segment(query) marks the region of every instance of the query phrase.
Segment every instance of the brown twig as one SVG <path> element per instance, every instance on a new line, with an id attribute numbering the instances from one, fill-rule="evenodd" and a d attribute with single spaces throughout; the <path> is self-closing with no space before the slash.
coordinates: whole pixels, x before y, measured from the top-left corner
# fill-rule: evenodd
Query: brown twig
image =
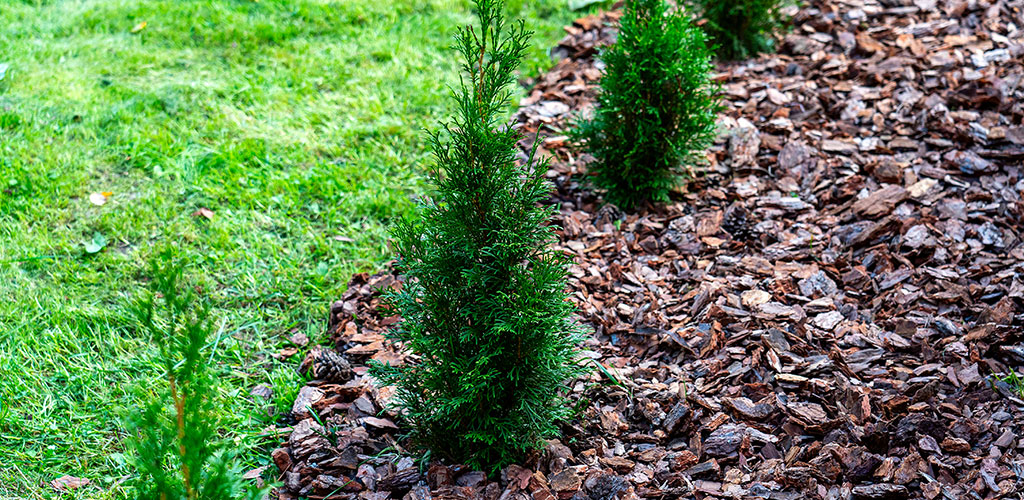
<path id="1" fill-rule="evenodd" d="M 176 413 L 176 417 L 177 435 L 179 443 L 179 452 L 182 459 L 181 467 L 187 498 L 192 499 L 196 498 L 191 483 L 191 476 L 189 467 L 185 461 L 186 453 L 186 448 L 184 442 L 185 433 L 184 410 L 185 401 L 183 396 L 179 397 L 174 375 L 170 374 L 169 379 L 172 396 L 174 402 Z"/>

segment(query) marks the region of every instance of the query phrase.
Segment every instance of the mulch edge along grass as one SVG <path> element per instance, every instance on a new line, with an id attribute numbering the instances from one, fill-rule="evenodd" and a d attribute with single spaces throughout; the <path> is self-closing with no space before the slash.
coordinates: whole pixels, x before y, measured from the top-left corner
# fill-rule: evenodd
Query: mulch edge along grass
<path id="1" fill-rule="evenodd" d="M 560 130 L 572 111 L 587 107 L 600 72 L 593 64 L 597 46 L 609 40 L 614 13 L 579 19 L 554 52 L 564 57 L 536 86 L 517 115 L 527 152 L 538 128 L 543 151 L 555 157 L 551 172 L 562 247 L 576 258 L 571 287 L 583 320 L 596 330 L 585 346 L 601 368 L 590 378 L 571 382 L 571 396 L 584 407 L 578 419 L 563 426 L 564 437 L 494 480 L 458 465 L 419 462 L 403 445 L 400 417 L 380 412 L 391 394 L 365 377 L 367 359 L 399 363 L 405 354 L 383 341 L 382 331 L 401 319 L 380 314 L 380 289 L 401 285 L 390 271 L 354 276 L 346 293 L 333 305 L 327 331 L 354 374 L 307 383 L 294 404 L 292 435 L 272 454 L 284 481 L 279 498 L 730 498 L 994 498 L 1020 491 L 1024 475 L 1022 394 L 1004 376 L 1021 365 L 1024 250 L 1021 246 L 1023 129 L 1011 117 L 1021 114 L 1020 90 L 1004 79 L 1021 72 L 1019 61 L 995 67 L 959 61 L 951 48 L 986 42 L 952 34 L 936 8 L 834 7 L 816 0 L 800 12 L 779 54 L 718 67 L 727 101 L 726 135 L 711 152 L 709 172 L 669 204 L 626 214 L 602 202 L 582 181 L 586 159 L 570 155 Z M 984 13 L 994 27 L 1010 18 L 1004 5 Z M 908 128 L 903 119 L 935 113 L 924 129 Z M 935 80 L 956 74 L 963 78 L 956 86 Z M 887 29 L 857 30 L 862 20 Z"/>

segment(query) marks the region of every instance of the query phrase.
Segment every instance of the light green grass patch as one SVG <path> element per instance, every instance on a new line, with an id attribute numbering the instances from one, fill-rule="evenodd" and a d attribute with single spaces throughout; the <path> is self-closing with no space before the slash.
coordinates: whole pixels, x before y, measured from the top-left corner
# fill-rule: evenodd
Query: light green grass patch
<path id="1" fill-rule="evenodd" d="M 189 276 L 212 302 L 219 335 L 208 348 L 222 375 L 223 412 L 232 425 L 223 432 L 237 444 L 247 468 L 268 464 L 267 449 L 275 440 L 259 437 L 301 384 L 292 364 L 271 358 L 298 331 L 319 342 L 328 303 L 341 294 L 351 272 L 371 269 L 387 259 L 387 222 L 408 212 L 412 196 L 422 192 L 429 156 L 422 128 L 433 128 L 449 107 L 447 85 L 458 80 L 449 46 L 455 25 L 471 21 L 468 2 L 449 0 L 259 0 L 7 0 L 0 7 L 0 62 L 11 64 L 0 84 L 0 417 L 0 498 L 50 498 L 58 495 L 47 483 L 64 474 L 90 479 L 92 484 L 62 498 L 125 498 L 132 471 L 127 467 L 118 413 L 135 409 L 134 388 L 158 381 L 152 348 L 133 330 L 127 307 L 142 287 L 147 259 L 161 246 L 172 245 L 194 262 Z M 539 32 L 528 68 L 544 67 L 545 49 L 562 36 L 561 27 L 574 16 L 560 0 L 511 0 L 509 8 Z M 269 403 L 248 394 L 258 384 L 272 385 L 276 394 Z M 106 243 L 96 254 L 86 251 L 96 232 Z M 101 207 L 90 202 L 91 193 L 113 193 Z M 212 210 L 213 218 L 192 215 L 200 208 Z"/>

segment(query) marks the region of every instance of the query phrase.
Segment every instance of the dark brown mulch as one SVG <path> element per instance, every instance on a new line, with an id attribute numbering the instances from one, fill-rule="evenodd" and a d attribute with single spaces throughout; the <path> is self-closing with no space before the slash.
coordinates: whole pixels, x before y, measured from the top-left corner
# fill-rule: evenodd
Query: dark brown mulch
<path id="1" fill-rule="evenodd" d="M 711 152 L 709 172 L 680 193 L 675 203 L 626 214 L 602 203 L 582 182 L 587 158 L 572 156 L 560 131 L 573 111 L 587 112 L 600 71 L 593 58 L 597 46 L 612 39 L 614 13 L 580 19 L 554 52 L 562 59 L 535 86 L 516 118 L 529 137 L 540 129 L 541 150 L 556 158 L 548 175 L 557 187 L 561 246 L 575 256 L 571 284 L 582 317 L 595 331 L 585 348 L 604 369 L 572 385 L 573 396 L 591 401 L 584 414 L 543 452 L 491 482 L 479 472 L 434 463 L 421 467 L 404 451 L 395 420 L 380 410 L 390 393 L 365 378 L 366 359 L 400 361 L 403 355 L 384 343 L 381 333 L 399 318 L 380 316 L 379 289 L 400 285 L 391 273 L 355 276 L 346 295 L 332 307 L 329 331 L 355 372 L 354 380 L 315 381 L 303 388 L 294 410 L 298 424 L 274 457 L 283 474 L 279 498 L 466 498 L 511 499 L 760 498 L 897 499 L 1019 498 L 1024 487 L 1024 403 L 997 375 L 1024 365 L 1024 131 L 1023 2 L 850 1 L 813 1 L 800 12 L 779 53 L 719 67 L 727 107 L 722 124 L 729 131 Z M 308 415 L 311 408 L 329 427 L 325 429 Z"/>

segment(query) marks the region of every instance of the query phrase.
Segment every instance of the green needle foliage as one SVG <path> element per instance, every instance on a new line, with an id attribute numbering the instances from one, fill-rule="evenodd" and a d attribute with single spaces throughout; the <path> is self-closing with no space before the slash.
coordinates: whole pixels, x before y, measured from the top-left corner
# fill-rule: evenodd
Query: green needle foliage
<path id="1" fill-rule="evenodd" d="M 180 285 L 183 268 L 165 251 L 152 265 L 151 295 L 141 301 L 135 309 L 142 328 L 158 347 L 167 387 L 161 388 L 131 421 L 136 466 L 139 474 L 135 486 L 139 500 L 214 500 L 258 498 L 257 492 L 245 494 L 241 478 L 234 469 L 232 455 L 226 451 L 217 434 L 219 421 L 214 402 L 215 386 L 208 359 L 201 352 L 211 333 L 207 306 L 198 304 L 193 291 Z M 163 307 L 157 308 L 157 299 Z"/>
<path id="2" fill-rule="evenodd" d="M 519 133 L 504 124 L 516 70 L 531 36 L 522 23 L 506 24 L 500 0 L 474 0 L 480 26 L 461 29 L 454 45 L 463 58 L 463 83 L 453 92 L 458 111 L 453 123 L 444 124 L 446 135 L 432 134 L 432 145 L 436 163 L 430 175 L 437 193 L 422 202 L 417 216 L 392 228 L 398 269 L 408 278 L 402 290 L 390 296 L 392 306 L 404 319 L 389 335 L 415 354 L 415 360 L 402 366 L 374 365 L 374 373 L 382 382 L 397 386 L 395 404 L 412 426 L 412 440 L 436 456 L 495 472 L 558 433 L 557 421 L 571 416 L 571 407 L 563 396 L 564 382 L 586 371 L 577 360 L 582 333 L 566 294 L 567 256 L 550 248 L 555 238 L 549 223 L 555 207 L 541 205 L 551 190 L 542 177 L 547 164 L 532 157 L 523 165 L 515 160 Z"/>
<path id="3" fill-rule="evenodd" d="M 696 0 L 704 21 L 703 28 L 715 46 L 718 56 L 725 59 L 741 59 L 762 53 L 775 51 L 775 33 L 783 29 L 787 21 L 781 10 L 789 4 L 789 0 Z"/>
<path id="4" fill-rule="evenodd" d="M 717 88 L 710 80 L 712 65 L 704 35 L 683 11 L 670 9 L 664 0 L 630 0 L 621 21 L 617 43 L 602 54 L 606 69 L 593 118 L 578 123 L 573 133 L 576 143 L 595 157 L 596 161 L 589 166 L 594 184 L 606 190 L 605 200 L 625 208 L 632 208 L 646 201 L 667 201 L 669 193 L 685 175 L 684 165 L 700 162 L 701 153 L 714 140 L 716 114 L 719 108 Z"/>

